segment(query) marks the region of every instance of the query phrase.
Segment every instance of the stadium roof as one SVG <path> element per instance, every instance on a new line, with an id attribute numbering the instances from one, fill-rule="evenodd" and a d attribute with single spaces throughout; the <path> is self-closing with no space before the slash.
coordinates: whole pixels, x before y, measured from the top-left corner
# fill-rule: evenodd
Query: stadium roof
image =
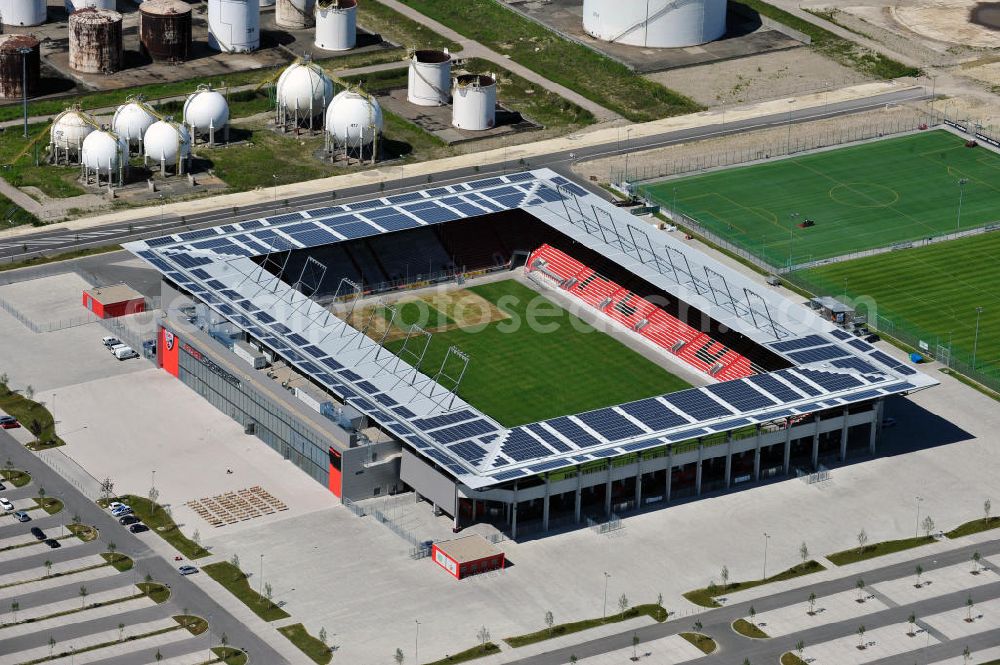
<path id="1" fill-rule="evenodd" d="M 755 424 L 928 387 L 938 383 L 818 317 L 808 308 L 754 282 L 685 243 L 680 235 L 659 231 L 546 168 L 348 204 L 294 212 L 131 243 L 124 246 L 342 400 L 366 414 L 471 488 L 480 488 L 558 468 L 616 456 Z M 792 362 L 795 367 L 507 429 L 250 259 L 273 252 L 308 248 L 517 208 L 521 209 Z"/>

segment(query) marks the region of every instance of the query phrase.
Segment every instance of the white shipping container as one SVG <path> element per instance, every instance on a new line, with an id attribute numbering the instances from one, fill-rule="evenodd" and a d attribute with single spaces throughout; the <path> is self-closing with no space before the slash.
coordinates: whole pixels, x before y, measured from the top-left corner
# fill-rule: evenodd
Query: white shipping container
<path id="1" fill-rule="evenodd" d="M 267 366 L 268 362 L 266 356 L 248 343 L 239 340 L 234 343 L 233 350 L 234 354 L 244 360 L 255 369 L 261 369 Z"/>

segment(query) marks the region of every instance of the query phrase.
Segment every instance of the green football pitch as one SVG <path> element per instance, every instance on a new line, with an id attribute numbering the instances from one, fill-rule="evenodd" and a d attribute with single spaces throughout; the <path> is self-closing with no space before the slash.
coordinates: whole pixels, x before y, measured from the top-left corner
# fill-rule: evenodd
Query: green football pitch
<path id="1" fill-rule="evenodd" d="M 839 263 L 793 273 L 793 281 L 800 277 L 812 290 L 835 294 L 846 293 L 862 304 L 870 298 L 890 335 L 893 330 L 905 331 L 933 346 L 939 341 L 944 344 L 951 340 L 953 357 L 970 366 L 976 334 L 977 307 L 981 307 L 976 362 L 977 369 L 1000 382 L 1000 262 L 1000 232 L 990 232 L 981 235 Z"/>
<path id="2" fill-rule="evenodd" d="M 466 290 L 435 297 L 425 307 L 437 308 L 429 316 L 433 334 L 421 369 L 430 376 L 436 373 L 450 346 L 454 345 L 470 356 L 470 362 L 457 394 L 507 427 L 671 392 L 689 387 L 687 383 L 602 332 L 596 330 L 534 291 L 513 279 L 471 287 Z M 470 293 L 494 305 L 496 314 L 489 322 L 462 326 L 456 325 L 455 303 Z M 400 305 L 398 323 L 408 324 L 428 321 L 427 312 L 422 315 L 412 301 Z M 542 326 L 528 325 L 529 310 L 543 314 L 535 318 Z M 398 339 L 386 345 L 393 351 L 399 351 L 403 340 Z M 459 366 L 447 368 L 457 372 Z"/>
<path id="3" fill-rule="evenodd" d="M 1000 155 L 981 147 L 966 148 L 963 139 L 941 129 L 923 133 L 652 184 L 641 188 L 645 195 L 667 208 L 674 207 L 717 235 L 778 267 L 808 262 L 980 226 L 1000 220 Z M 797 224 L 812 219 L 814 226 L 802 229 Z"/>

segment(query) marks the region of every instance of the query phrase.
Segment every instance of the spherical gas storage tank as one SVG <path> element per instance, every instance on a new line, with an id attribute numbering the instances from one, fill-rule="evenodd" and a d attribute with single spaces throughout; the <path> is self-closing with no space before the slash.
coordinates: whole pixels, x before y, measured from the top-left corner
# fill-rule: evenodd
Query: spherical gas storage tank
<path id="1" fill-rule="evenodd" d="M 0 20 L 3 26 L 12 26 L 17 27 L 41 25 L 47 21 L 47 0 L 0 0 Z"/>
<path id="2" fill-rule="evenodd" d="M 315 21 L 316 27 L 315 46 L 323 50 L 338 51 L 353 49 L 356 44 L 356 18 L 357 0 L 317 0 L 315 7 Z"/>
<path id="3" fill-rule="evenodd" d="M 181 0 L 147 0 L 140 5 L 139 20 L 140 50 L 154 61 L 169 62 L 183 62 L 190 58 L 192 43 L 192 7 Z"/>
<path id="4" fill-rule="evenodd" d="M 116 10 L 117 6 L 116 0 L 64 0 L 65 11 L 70 14 L 74 11 L 85 8 L 89 8 Z"/>
<path id="5" fill-rule="evenodd" d="M 57 151 L 63 151 L 78 156 L 84 141 L 90 134 L 98 129 L 98 124 L 93 117 L 77 108 L 71 108 L 61 112 L 53 121 L 50 131 L 50 142 Z"/>
<path id="6" fill-rule="evenodd" d="M 208 25 L 209 29 L 208 42 L 212 49 L 223 52 L 249 52 L 257 50 L 260 44 L 260 7 L 259 0 L 208 0 Z"/>
<path id="7" fill-rule="evenodd" d="M 123 42 L 123 15 L 112 10 L 85 8 L 75 11 L 69 18 L 69 67 L 79 72 L 111 74 L 122 69 L 124 59 Z"/>
<path id="8" fill-rule="evenodd" d="M 726 33 L 727 0 L 650 0 L 643 2 L 636 0 L 583 0 L 583 27 L 587 33 L 603 41 L 650 48 L 665 48 L 688 47 L 716 40 Z"/>
<path id="9" fill-rule="evenodd" d="M 276 91 L 279 115 L 287 118 L 306 119 L 322 115 L 333 97 L 333 82 L 322 68 L 313 62 L 307 60 L 294 63 L 285 69 L 277 80 Z"/>
<path id="10" fill-rule="evenodd" d="M 126 103 L 117 108 L 112 119 L 111 128 L 118 136 L 127 140 L 131 146 L 139 144 L 148 128 L 157 121 L 157 116 L 152 109 L 139 98 L 128 98 Z"/>
<path id="11" fill-rule="evenodd" d="M 100 129 L 89 133 L 82 143 L 81 161 L 87 170 L 104 176 L 117 174 L 119 167 L 126 163 L 128 158 L 128 145 L 125 139 L 106 129 Z"/>
<path id="12" fill-rule="evenodd" d="M 277 26 L 293 29 L 302 29 L 311 27 L 315 25 L 315 0 L 277 0 L 275 13 Z"/>
<path id="13" fill-rule="evenodd" d="M 481 74 L 469 74 L 456 77 L 453 92 L 453 125 L 460 129 L 478 131 L 489 129 L 495 126 L 495 115 L 497 96 L 496 79 L 492 76 Z"/>
<path id="14" fill-rule="evenodd" d="M 23 85 L 26 80 L 27 96 L 34 97 L 40 89 L 40 41 L 32 35 L 0 35 L 0 97 L 21 99 L 24 95 Z"/>
<path id="15" fill-rule="evenodd" d="M 448 50 L 417 50 L 410 57 L 407 100 L 411 103 L 422 106 L 435 106 L 446 105 L 450 98 L 452 58 Z"/>
<path id="16" fill-rule="evenodd" d="M 179 172 L 183 170 L 182 162 L 190 156 L 191 150 L 191 136 L 187 128 L 183 125 L 168 118 L 159 121 L 150 126 L 146 132 L 143 141 L 143 149 L 144 159 L 158 163 L 165 167 L 176 167 Z"/>
<path id="17" fill-rule="evenodd" d="M 326 130 L 338 145 L 345 145 L 352 148 L 370 145 L 383 130 L 383 116 L 381 108 L 377 100 L 365 94 L 353 91 L 342 91 L 335 96 L 328 106 L 326 114 Z"/>
<path id="18" fill-rule="evenodd" d="M 183 119 L 193 135 L 207 135 L 219 130 L 228 124 L 230 114 L 228 103 L 223 95 L 209 86 L 202 85 L 186 99 L 183 111 Z"/>

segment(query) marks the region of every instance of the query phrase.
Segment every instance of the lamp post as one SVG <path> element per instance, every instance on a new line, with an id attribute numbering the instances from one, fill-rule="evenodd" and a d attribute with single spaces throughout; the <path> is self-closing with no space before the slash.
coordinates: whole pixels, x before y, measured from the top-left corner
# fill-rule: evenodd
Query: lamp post
<path id="1" fill-rule="evenodd" d="M 28 126 L 28 92 L 27 69 L 27 56 L 32 53 L 32 48 L 20 47 L 17 52 L 22 56 L 22 88 L 23 110 L 23 122 L 24 124 L 23 135 L 25 139 L 29 139 Z"/>
<path id="2" fill-rule="evenodd" d="M 259 595 L 263 596 L 263 569 L 264 555 L 262 552 L 260 555 L 260 560 L 259 577 L 260 575 L 259 584 Z"/>
<path id="3" fill-rule="evenodd" d="M 154 468 L 151 472 L 151 489 L 155 489 L 155 475 L 156 471 Z"/>
<path id="4" fill-rule="evenodd" d="M 768 544 L 770 537 L 768 533 L 764 532 L 763 535 L 765 540 L 764 545 L 763 570 L 762 581 L 767 579 L 766 571 L 767 561 L 767 554 Z"/>
<path id="5" fill-rule="evenodd" d="M 633 127 L 629 127 L 626 131 L 625 158 L 624 179 L 625 183 L 629 182 L 628 169 L 628 164 L 630 149 L 630 139 L 631 131 L 633 131 Z"/>
<path id="6" fill-rule="evenodd" d="M 790 215 L 789 238 L 789 245 L 788 268 L 791 270 L 793 258 L 793 243 L 794 237 L 793 233 L 794 231 L 795 221 L 800 215 L 796 212 L 792 212 Z"/>
<path id="7" fill-rule="evenodd" d="M 964 195 L 964 187 L 970 181 L 966 178 L 963 178 L 957 181 L 960 189 L 960 194 L 958 207 L 957 214 L 957 218 L 956 231 L 960 230 L 961 212 Z"/>
<path id="8" fill-rule="evenodd" d="M 982 311 L 983 313 L 984 308 L 980 306 L 976 306 L 976 325 L 975 330 L 973 354 L 972 359 L 972 369 L 975 370 L 978 341 L 980 318 Z"/>
<path id="9" fill-rule="evenodd" d="M 277 212 L 276 194 L 277 184 L 277 175 L 272 173 L 273 185 L 272 189 L 273 193 L 273 203 L 274 211 Z"/>
<path id="10" fill-rule="evenodd" d="M 603 574 L 605 579 L 604 594 L 604 599 L 602 613 L 602 619 L 606 618 L 606 606 L 608 585 L 608 581 L 610 578 L 610 574 L 605 571 Z"/>
<path id="11" fill-rule="evenodd" d="M 416 629 L 415 640 L 415 665 L 419 665 L 419 628 L 420 624 L 419 620 L 415 620 Z"/>
<path id="12" fill-rule="evenodd" d="M 915 537 L 919 536 L 920 514 L 920 509 L 923 499 L 920 495 L 915 497 L 916 505 L 916 514 Z"/>

